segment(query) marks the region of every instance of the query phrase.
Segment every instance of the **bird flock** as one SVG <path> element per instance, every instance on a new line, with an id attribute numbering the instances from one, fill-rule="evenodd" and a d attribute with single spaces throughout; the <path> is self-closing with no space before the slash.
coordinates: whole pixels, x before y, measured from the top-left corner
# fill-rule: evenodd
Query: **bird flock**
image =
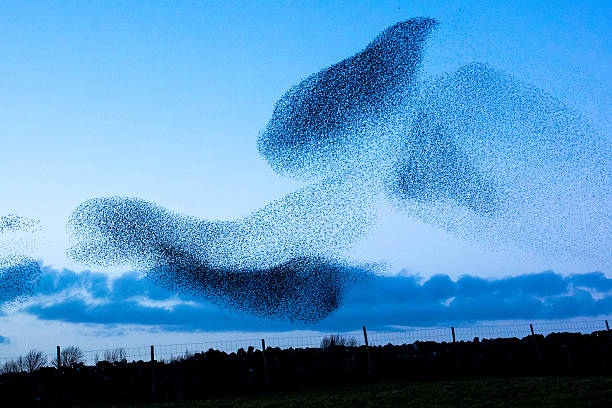
<path id="1" fill-rule="evenodd" d="M 81 265 L 108 266 L 125 265 L 142 271 L 154 283 L 170 290 L 201 296 L 226 309 L 295 322 L 317 322 L 340 307 L 345 293 L 356 285 L 366 283 L 374 274 L 372 266 L 352 264 L 340 255 L 375 227 L 380 203 L 390 202 L 395 210 L 486 246 L 510 245 L 550 254 L 564 253 L 592 257 L 607 253 L 612 235 L 610 209 L 611 151 L 607 140 L 592 130 L 582 116 L 543 91 L 490 66 L 475 62 L 439 77 L 425 78 L 422 67 L 428 41 L 439 24 L 433 18 L 414 18 L 388 27 L 360 52 L 310 76 L 290 88 L 275 105 L 270 120 L 257 138 L 258 151 L 276 173 L 308 182 L 306 186 L 244 217 L 233 221 L 211 221 L 177 213 L 133 196 L 93 198 L 76 207 L 67 224 L 71 243 L 66 253 Z M 26 266 L 23 273 L 12 271 L 2 266 L 1 296 L 13 296 L 10 286 L 22 279 L 35 283 L 36 272 Z M 0 235 L 4 230 L 31 227 L 28 220 L 3 216 L 0 223 Z"/>
<path id="2" fill-rule="evenodd" d="M 13 214 L 4 216 L 0 216 L 0 304 L 16 302 L 32 294 L 34 289 L 40 281 L 41 272 L 39 262 L 30 255 L 35 247 L 31 235 L 40 229 L 39 221 L 29 219 Z"/>

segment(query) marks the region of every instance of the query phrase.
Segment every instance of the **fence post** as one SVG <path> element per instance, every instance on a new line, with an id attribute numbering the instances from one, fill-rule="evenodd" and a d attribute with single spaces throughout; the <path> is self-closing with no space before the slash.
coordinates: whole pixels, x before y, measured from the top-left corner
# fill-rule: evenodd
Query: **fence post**
<path id="1" fill-rule="evenodd" d="M 61 356 L 60 347 L 58 344 L 57 349 L 57 369 L 59 370 L 61 367 Z"/>
<path id="2" fill-rule="evenodd" d="M 269 384 L 269 370 L 266 355 L 266 351 L 265 340 L 263 339 L 261 340 L 262 344 L 263 363 L 264 365 L 264 381 L 266 386 L 270 385 Z"/>
<path id="3" fill-rule="evenodd" d="M 371 374 L 372 372 L 372 363 L 371 358 L 368 341 L 366 328 L 367 327 L 363 326 L 363 331 L 365 343 L 366 352 L 367 356 L 368 368 L 368 374 Z"/>
<path id="4" fill-rule="evenodd" d="M 533 326 L 534 325 L 530 324 L 530 329 L 532 337 L 536 352 L 538 360 L 538 364 L 541 365 L 542 363 L 542 361 L 538 345 L 536 340 L 534 331 Z"/>
<path id="5" fill-rule="evenodd" d="M 154 374 L 155 362 L 154 345 L 150 345 L 150 352 L 151 372 L 151 391 L 152 399 L 155 399 L 155 376 Z"/>
<path id="6" fill-rule="evenodd" d="M 460 367 L 458 352 L 456 341 L 455 331 L 454 327 L 451 327 L 452 338 L 454 351 L 456 363 L 456 368 L 459 369 Z"/>
<path id="7" fill-rule="evenodd" d="M 610 330 L 610 326 L 609 328 L 608 320 L 605 320 L 605 322 L 606 328 L 609 333 Z"/>

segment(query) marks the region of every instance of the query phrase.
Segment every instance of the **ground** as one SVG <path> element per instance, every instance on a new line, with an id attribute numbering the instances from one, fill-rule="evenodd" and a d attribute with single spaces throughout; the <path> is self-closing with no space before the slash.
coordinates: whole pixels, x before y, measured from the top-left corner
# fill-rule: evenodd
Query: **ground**
<path id="1" fill-rule="evenodd" d="M 483 407 L 612 407 L 612 378 L 582 378 L 549 377 L 545 378 L 497 378 L 424 381 L 398 381 L 352 386 L 263 393 L 259 395 L 202 400 L 190 400 L 162 403 L 145 403 L 114 406 L 116 407 L 159 408 L 191 408 L 228 407 L 253 408 L 332 407 L 336 408 L 351 407 Z"/>

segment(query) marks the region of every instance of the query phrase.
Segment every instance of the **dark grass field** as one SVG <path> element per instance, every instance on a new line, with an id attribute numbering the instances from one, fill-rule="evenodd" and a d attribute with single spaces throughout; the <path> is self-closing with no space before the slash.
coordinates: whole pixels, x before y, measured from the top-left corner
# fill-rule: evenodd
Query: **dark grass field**
<path id="1" fill-rule="evenodd" d="M 137 407 L 141 408 L 234 407 L 250 408 L 261 407 L 273 408 L 292 407 L 461 407 L 612 407 L 612 378 L 607 377 L 599 378 L 542 377 L 544 378 L 497 378 L 396 382 L 389 382 L 343 387 L 325 388 L 263 393 L 258 395 L 204 400 L 189 400 L 174 402 L 95 406 L 99 408 L 106 407 Z"/>

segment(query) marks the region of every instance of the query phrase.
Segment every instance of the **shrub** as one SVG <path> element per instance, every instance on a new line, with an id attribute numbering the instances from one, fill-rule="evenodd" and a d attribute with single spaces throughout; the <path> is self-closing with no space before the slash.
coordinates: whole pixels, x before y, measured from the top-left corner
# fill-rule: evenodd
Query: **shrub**
<path id="1" fill-rule="evenodd" d="M 172 362 L 181 362 L 189 359 L 193 357 L 194 355 L 193 353 L 188 350 L 186 350 L 184 354 L 179 355 L 171 357 L 169 361 Z"/>
<path id="2" fill-rule="evenodd" d="M 353 347 L 358 345 L 357 339 L 353 337 L 345 337 L 339 334 L 331 334 L 333 335 L 326 336 L 322 339 L 321 344 L 321 349 L 328 349 L 336 347 Z"/>

